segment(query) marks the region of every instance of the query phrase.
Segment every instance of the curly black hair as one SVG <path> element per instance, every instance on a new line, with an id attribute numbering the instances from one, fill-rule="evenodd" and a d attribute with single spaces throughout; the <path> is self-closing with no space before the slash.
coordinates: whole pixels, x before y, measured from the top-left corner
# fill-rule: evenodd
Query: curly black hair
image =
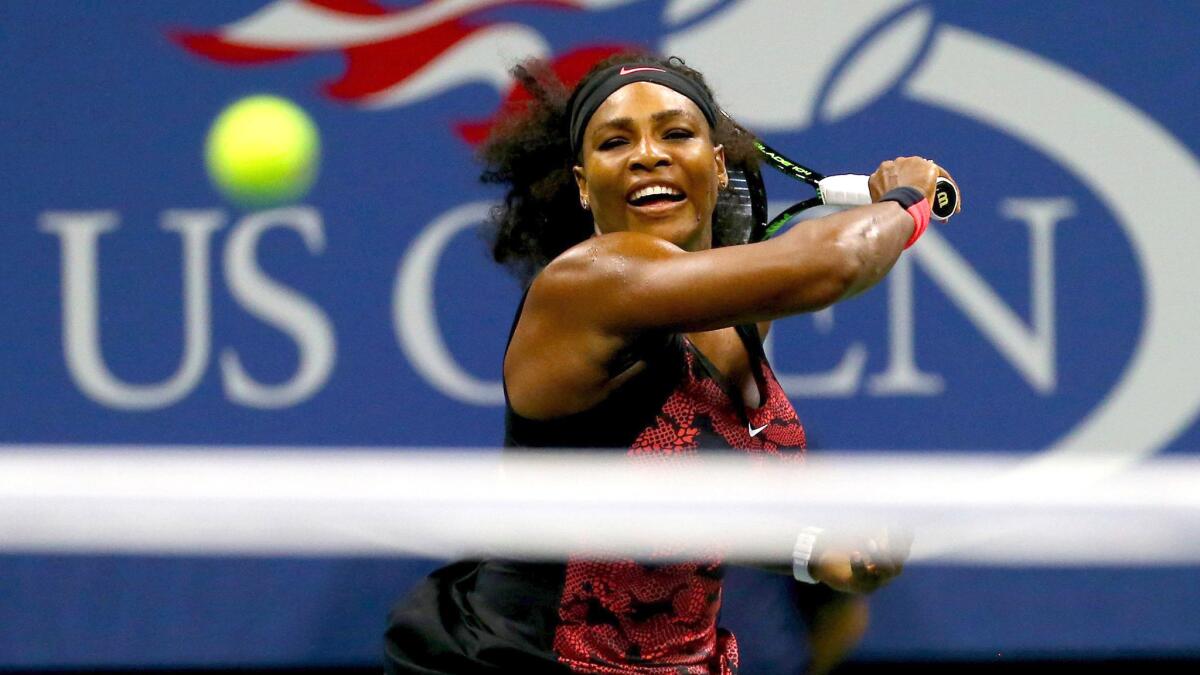
<path id="1" fill-rule="evenodd" d="M 581 207 L 572 169 L 576 162 L 568 135 L 567 103 L 571 92 L 560 80 L 547 61 L 535 59 L 518 64 L 511 73 L 531 96 L 524 109 L 513 111 L 498 122 L 479 153 L 485 168 L 481 178 L 486 183 L 509 185 L 502 203 L 493 208 L 490 226 L 485 231 L 495 260 L 525 283 L 562 252 L 590 237 L 594 231 L 591 214 Z M 714 132 L 714 142 L 724 146 L 728 167 L 757 166 L 757 156 L 751 137 L 722 115 Z M 625 52 L 600 61 L 582 78 L 582 83 L 607 66 L 629 63 L 653 63 L 692 79 L 712 95 L 703 75 L 676 57 L 664 58 L 645 53 Z M 713 222 L 714 247 L 732 242 L 725 235 L 725 221 L 719 207 Z"/>

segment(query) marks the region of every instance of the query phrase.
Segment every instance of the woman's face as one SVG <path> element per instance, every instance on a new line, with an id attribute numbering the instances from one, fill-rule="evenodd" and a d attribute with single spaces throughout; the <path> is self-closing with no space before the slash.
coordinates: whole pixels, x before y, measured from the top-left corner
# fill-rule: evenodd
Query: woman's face
<path id="1" fill-rule="evenodd" d="M 719 188 L 727 182 L 723 147 L 713 145 L 710 127 L 698 107 L 689 98 L 663 85 L 638 81 L 614 92 L 597 110 L 585 128 L 581 163 L 574 170 L 581 197 L 593 214 L 597 232 L 638 231 L 661 237 L 687 250 L 700 250 L 712 247 L 712 218 Z"/>

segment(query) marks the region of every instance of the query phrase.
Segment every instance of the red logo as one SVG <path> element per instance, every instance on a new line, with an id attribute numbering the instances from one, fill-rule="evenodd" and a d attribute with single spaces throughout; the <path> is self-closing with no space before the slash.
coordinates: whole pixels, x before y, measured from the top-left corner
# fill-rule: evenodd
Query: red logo
<path id="1" fill-rule="evenodd" d="M 385 9 L 372 0 L 274 0 L 248 16 L 215 29 L 172 31 L 173 40 L 191 53 L 225 65 L 247 67 L 293 59 L 319 53 L 340 52 L 347 66 L 341 76 L 324 84 L 323 93 L 330 98 L 368 110 L 407 106 L 463 84 L 483 82 L 496 86 L 503 99 L 499 112 L 479 119 L 459 121 L 455 126 L 459 136 L 472 145 L 485 139 L 497 117 L 530 97 L 526 90 L 513 84 L 506 71 L 513 64 L 494 57 L 497 52 L 549 59 L 557 76 L 571 87 L 598 61 L 630 47 L 619 44 L 582 45 L 564 53 L 552 54 L 548 42 L 530 26 L 483 19 L 477 16 L 486 10 L 515 5 L 542 5 L 568 11 L 588 10 L 597 0 L 462 0 L 455 2 L 428 0 L 399 9 Z"/>

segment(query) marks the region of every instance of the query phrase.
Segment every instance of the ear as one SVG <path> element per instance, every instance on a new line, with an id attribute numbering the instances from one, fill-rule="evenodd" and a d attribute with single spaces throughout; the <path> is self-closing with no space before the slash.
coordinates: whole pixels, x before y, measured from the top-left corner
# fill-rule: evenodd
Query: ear
<path id="1" fill-rule="evenodd" d="M 581 165 L 575 165 L 572 170 L 578 188 L 581 206 L 590 202 L 587 185 L 587 180 Z"/>
<path id="2" fill-rule="evenodd" d="M 714 160 L 716 164 L 718 184 L 722 189 L 728 185 L 729 178 L 726 166 L 726 159 L 723 145 L 714 145 Z"/>

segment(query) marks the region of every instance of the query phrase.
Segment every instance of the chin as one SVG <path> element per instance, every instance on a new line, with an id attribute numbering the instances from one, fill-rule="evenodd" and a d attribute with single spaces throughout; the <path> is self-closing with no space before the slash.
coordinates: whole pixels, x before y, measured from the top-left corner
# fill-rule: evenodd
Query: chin
<path id="1" fill-rule="evenodd" d="M 672 224 L 666 223 L 650 225 L 641 230 L 668 241 L 685 250 L 699 250 L 703 248 L 708 248 L 711 242 L 711 237 L 704 237 L 705 229 L 698 227 L 694 222 Z"/>

